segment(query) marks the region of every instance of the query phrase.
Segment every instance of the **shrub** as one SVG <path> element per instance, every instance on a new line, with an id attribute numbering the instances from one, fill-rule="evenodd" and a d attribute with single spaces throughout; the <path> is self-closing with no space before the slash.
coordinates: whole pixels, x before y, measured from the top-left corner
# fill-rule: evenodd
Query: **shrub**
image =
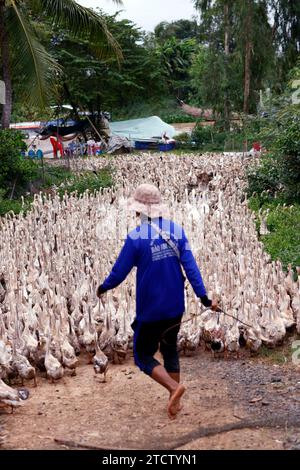
<path id="1" fill-rule="evenodd" d="M 267 227 L 270 233 L 261 237 L 266 250 L 274 260 L 280 259 L 283 264 L 284 268 L 287 268 L 288 264 L 292 264 L 294 268 L 300 265 L 300 205 L 296 204 L 289 207 L 284 204 L 284 199 L 272 198 L 268 195 L 263 193 L 262 195 L 257 195 L 250 197 L 249 204 L 250 209 L 257 213 L 261 209 L 264 211 L 268 210 L 267 223 Z M 256 221 L 258 230 L 260 225 L 260 219 L 257 217 Z"/>
<path id="2" fill-rule="evenodd" d="M 85 174 L 80 176 L 76 176 L 64 183 L 58 189 L 58 191 L 61 196 L 66 193 L 70 194 L 73 193 L 82 194 L 87 190 L 92 193 L 95 191 L 98 191 L 102 188 L 108 187 L 112 186 L 112 182 L 111 171 L 108 169 L 103 169 L 96 174 L 89 172 Z"/>
<path id="3" fill-rule="evenodd" d="M 175 113 L 163 114 L 160 116 L 162 120 L 168 123 L 168 124 L 185 123 L 194 123 L 198 119 L 194 117 L 183 113 L 177 112 L 179 113 Z"/>
<path id="4" fill-rule="evenodd" d="M 258 167 L 250 167 L 247 173 L 248 183 L 247 193 L 249 197 L 255 193 L 262 196 L 260 197 L 264 200 L 267 193 L 270 197 L 274 197 L 276 193 L 280 190 L 280 184 L 279 169 L 275 163 L 274 159 L 270 155 L 266 155 L 261 161 Z"/>
<path id="5" fill-rule="evenodd" d="M 248 173 L 248 194 L 250 195 L 255 192 L 270 191 L 274 196 L 277 191 L 285 198 L 286 202 L 291 203 L 300 201 L 300 109 L 299 105 L 290 105 L 277 113 L 272 121 L 269 121 L 261 133 L 261 137 L 264 144 L 268 140 L 268 153 L 262 157 L 259 165 L 255 168 L 250 169 Z"/>
<path id="6" fill-rule="evenodd" d="M 37 174 L 37 167 L 32 161 L 25 159 L 21 156 L 21 151 L 26 149 L 26 146 L 22 139 L 22 136 L 20 132 L 8 130 L 2 130 L 0 133 L 0 188 L 4 188 L 6 190 L 4 196 L 8 194 L 13 186 L 17 191 L 19 187 L 24 187 L 30 179 L 34 179 Z"/>
<path id="7" fill-rule="evenodd" d="M 185 132 L 182 133 L 177 135 L 176 136 L 176 142 L 182 143 L 181 142 L 185 143 L 189 143 L 191 140 L 191 135 L 189 133 Z"/>
<path id="8" fill-rule="evenodd" d="M 72 174 L 70 170 L 69 169 L 62 166 L 54 166 L 45 164 L 44 171 L 44 182 L 43 186 L 46 187 L 55 186 L 53 185 L 58 186 L 64 182 L 68 179 L 71 178 Z"/>
<path id="9" fill-rule="evenodd" d="M 4 199 L 5 189 L 0 189 L 0 216 L 4 216 L 7 213 L 11 211 L 17 214 L 22 210 L 26 208 L 24 207 L 23 209 L 22 205 L 22 201 L 18 200 L 16 200 Z"/>
<path id="10" fill-rule="evenodd" d="M 208 125 L 206 126 L 201 125 L 199 122 L 194 129 L 192 133 L 192 139 L 196 144 L 197 148 L 208 151 L 223 151 L 226 138 L 227 138 L 227 133 L 221 130 L 216 127 Z"/>
<path id="11" fill-rule="evenodd" d="M 15 213 L 13 214 L 18 214 L 23 210 L 22 203 L 20 200 L 14 200 L 4 199 L 0 199 L 0 216 L 4 216 L 6 214 L 11 211 Z"/>
<path id="12" fill-rule="evenodd" d="M 271 210 L 267 220 L 267 224 L 270 234 L 262 237 L 262 239 L 267 250 L 273 259 L 280 259 L 282 262 L 284 267 L 287 268 L 288 264 L 292 264 L 294 267 L 300 265 L 300 206 L 297 205 L 293 207 L 286 207 L 278 206 L 275 210 Z"/>

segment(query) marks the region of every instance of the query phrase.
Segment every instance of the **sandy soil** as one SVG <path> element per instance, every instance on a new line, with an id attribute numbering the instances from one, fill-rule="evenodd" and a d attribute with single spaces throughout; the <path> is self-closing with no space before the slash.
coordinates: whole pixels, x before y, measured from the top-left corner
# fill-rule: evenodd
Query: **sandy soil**
<path id="1" fill-rule="evenodd" d="M 87 357 L 81 358 L 76 377 L 67 377 L 55 384 L 50 384 L 44 377 L 39 377 L 36 390 L 29 385 L 30 397 L 14 414 L 1 414 L 0 419 L 5 421 L 7 435 L 5 449 L 64 449 L 73 447 L 56 443 L 55 438 L 97 448 L 148 449 L 283 449 L 289 438 L 297 447 L 300 422 L 300 370 L 263 364 L 250 360 L 218 360 L 200 350 L 194 357 L 182 357 L 183 380 L 187 387 L 187 392 L 184 398 L 184 408 L 176 421 L 170 421 L 166 414 L 167 392 L 140 372 L 134 365 L 131 358 L 123 365 L 110 365 L 107 383 L 101 383 L 101 378 L 95 376 Z M 224 425 L 235 428 L 245 422 L 259 420 L 260 425 L 252 429 L 246 428 L 219 432 Z"/>

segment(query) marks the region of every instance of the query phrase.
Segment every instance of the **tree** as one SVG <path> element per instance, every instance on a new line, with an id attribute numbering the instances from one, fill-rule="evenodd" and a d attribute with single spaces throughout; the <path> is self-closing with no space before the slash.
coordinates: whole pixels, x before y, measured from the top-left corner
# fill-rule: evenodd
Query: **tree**
<path id="1" fill-rule="evenodd" d="M 53 26 L 50 21 L 43 21 L 43 29 L 40 33 L 41 40 L 45 48 L 64 69 L 62 81 L 65 85 L 60 91 L 59 102 L 64 103 L 75 104 L 74 108 L 78 106 L 95 114 L 104 109 L 118 115 L 120 110 L 133 109 L 137 103 L 151 99 L 158 99 L 166 93 L 166 81 L 162 74 L 160 59 L 155 46 L 141 30 L 128 20 L 118 20 L 118 15 L 108 16 L 101 12 L 109 30 L 122 49 L 123 59 L 120 64 L 118 58 L 114 56 L 104 59 L 99 58 L 86 39 L 75 38 L 67 29 L 59 29 Z"/>
<path id="2" fill-rule="evenodd" d="M 270 84 L 275 82 L 274 76 L 276 52 L 273 42 L 272 29 L 269 20 L 267 0 L 238 0 L 236 4 L 236 33 L 237 49 L 243 59 L 244 80 L 243 103 L 243 112 L 247 114 L 255 112 L 257 107 L 259 92 L 269 80 Z"/>
<path id="3" fill-rule="evenodd" d="M 32 20 L 38 16 L 51 18 L 52 24 L 59 28 L 67 28 L 74 36 L 87 39 L 93 44 L 98 55 L 107 56 L 113 52 L 121 58 L 121 53 L 118 45 L 109 31 L 105 22 L 101 16 L 93 11 L 78 4 L 73 0 L 0 0 L 0 46 L 2 62 L 2 73 L 6 88 L 6 103 L 3 108 L 2 119 L 2 128 L 9 128 L 12 105 L 12 68 L 22 77 L 24 99 L 33 103 L 38 103 L 42 108 L 54 93 L 57 87 L 57 77 L 61 72 L 61 68 L 40 42 Z M 119 0 L 115 3 L 121 3 Z"/>
<path id="4" fill-rule="evenodd" d="M 266 0 L 237 0 L 233 2 L 226 0 L 195 0 L 195 4 L 201 13 L 200 34 L 201 39 L 211 52 L 206 55 L 207 59 L 216 60 L 219 65 L 218 75 L 220 79 L 219 88 L 223 90 L 222 111 L 227 127 L 232 107 L 239 111 L 242 110 L 247 113 L 255 111 L 260 87 L 264 80 L 268 79 L 270 68 L 274 63 L 275 52 L 272 42 L 272 31 L 268 18 L 268 4 Z M 216 64 L 210 63 L 206 69 L 212 68 L 216 74 Z M 215 108 L 221 104 L 214 102 L 210 104 Z M 211 86 L 210 80 L 206 77 L 207 87 Z"/>
<path id="5" fill-rule="evenodd" d="M 187 96 L 189 89 L 189 82 L 190 80 L 189 71 L 192 64 L 194 54 L 196 50 L 196 41 L 193 39 L 179 40 L 173 37 L 157 47 L 157 53 L 160 57 L 161 66 L 171 94 L 178 96 L 176 97 L 184 98 Z"/>
<path id="6" fill-rule="evenodd" d="M 295 80 L 299 80 L 300 76 L 300 61 L 299 65 L 292 69 L 289 74 L 290 81 L 282 95 L 277 96 L 275 101 L 272 105 L 272 112 L 270 112 L 268 118 L 260 119 L 259 121 L 260 132 L 259 137 L 268 151 L 262 158 L 259 165 L 250 169 L 249 176 L 249 187 L 248 191 L 251 196 L 254 192 L 259 195 L 264 191 L 269 191 L 264 197 L 277 196 L 289 204 L 296 203 L 300 203 L 300 104 L 293 102 L 292 96 L 294 91 L 293 84 Z"/>
<path id="7" fill-rule="evenodd" d="M 299 57 L 300 49 L 300 1 L 282 0 L 269 0 L 269 5 L 274 19 L 273 26 L 273 35 L 277 50 L 278 55 L 277 64 L 277 70 L 279 86 L 279 92 L 283 91 L 287 80 L 289 72 L 296 64 Z"/>
<path id="8" fill-rule="evenodd" d="M 244 6 L 245 22 L 245 31 L 244 35 L 245 39 L 245 55 L 244 82 L 244 100 L 243 111 L 245 114 L 249 114 L 250 103 L 249 105 L 251 86 L 251 62 L 253 51 L 252 33 L 253 29 L 253 7 L 252 0 L 245 0 Z"/>
<path id="9" fill-rule="evenodd" d="M 196 0 L 195 5 L 201 12 L 200 34 L 202 39 L 209 49 L 209 52 L 205 56 L 207 63 L 204 67 L 205 71 L 205 81 L 202 82 L 202 95 L 206 101 L 209 96 L 214 100 L 211 102 L 201 103 L 212 106 L 214 110 L 222 114 L 224 118 L 225 127 L 228 129 L 230 126 L 231 105 L 230 100 L 230 87 L 229 82 L 231 62 L 231 55 L 233 51 L 232 44 L 232 3 L 228 0 Z M 196 84 L 195 78 L 199 72 L 196 61 L 192 70 L 192 74 L 194 77 L 193 83 Z M 214 84 L 217 78 L 218 82 L 218 91 L 214 94 L 211 88 L 212 81 Z M 213 71 L 211 75 L 211 80 L 209 77 L 209 70 Z M 205 83 L 209 90 L 205 91 Z M 203 55 L 203 49 L 200 53 Z M 217 103 L 216 99 L 220 100 Z"/>
<path id="10" fill-rule="evenodd" d="M 228 75 L 228 65 L 230 58 L 230 6 L 227 0 L 224 4 L 224 42 L 225 64 L 225 80 L 227 84 L 229 78 Z M 224 114 L 225 126 L 230 129 L 230 106 L 228 94 L 227 89 L 224 98 Z"/>

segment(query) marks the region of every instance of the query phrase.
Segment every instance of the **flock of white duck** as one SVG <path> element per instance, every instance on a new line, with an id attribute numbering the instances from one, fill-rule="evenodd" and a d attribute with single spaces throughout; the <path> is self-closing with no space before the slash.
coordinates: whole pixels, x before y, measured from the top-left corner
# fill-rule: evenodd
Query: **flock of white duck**
<path id="1" fill-rule="evenodd" d="M 6 384 L 13 380 L 23 382 L 31 379 L 36 384 L 37 370 L 46 372 L 48 378 L 53 381 L 60 379 L 68 372 L 75 375 L 79 352 L 86 351 L 96 373 L 106 374 L 109 360 L 124 362 L 133 342 L 131 326 L 135 313 L 135 276 L 132 272 L 122 286 L 105 295 L 102 302 L 95 295 L 96 286 L 104 280 L 116 258 L 128 231 L 137 223 L 135 215 L 125 212 L 126 200 L 136 186 L 145 181 L 158 185 L 171 209 L 171 218 L 184 227 L 201 270 L 209 294 L 218 293 L 224 311 L 242 321 L 242 323 L 222 313 L 217 315 L 202 309 L 190 286 L 186 287 L 186 313 L 179 337 L 179 348 L 186 352 L 196 350 L 202 340 L 218 352 L 237 353 L 242 345 L 256 352 L 262 344 L 276 346 L 282 342 L 288 330 L 294 327 L 300 332 L 300 272 L 296 283 L 291 270 L 284 274 L 280 262 L 271 262 L 257 236 L 254 214 L 249 211 L 243 191 L 245 162 L 240 157 L 217 155 L 197 155 L 182 157 L 172 155 L 142 154 L 117 157 L 113 159 L 115 186 L 94 194 L 86 193 L 79 198 L 74 195 L 64 197 L 62 202 L 58 196 L 36 196 L 31 211 L 25 216 L 8 216 L 0 221 L 0 404 L 15 407 L 21 403 L 19 392 Z M 113 161 L 94 158 L 71 163 L 77 171 L 89 169 L 96 172 Z"/>

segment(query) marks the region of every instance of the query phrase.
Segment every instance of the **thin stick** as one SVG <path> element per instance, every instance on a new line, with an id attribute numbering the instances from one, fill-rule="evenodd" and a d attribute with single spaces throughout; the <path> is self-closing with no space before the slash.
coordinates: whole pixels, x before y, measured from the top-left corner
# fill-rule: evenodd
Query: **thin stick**
<path id="1" fill-rule="evenodd" d="M 195 315 L 191 318 L 181 322 L 169 328 L 163 332 L 162 337 L 162 341 L 166 344 L 168 344 L 165 339 L 166 334 L 170 331 L 179 326 L 188 322 L 192 321 L 194 316 L 200 316 L 210 309 L 210 307 L 209 307 L 199 314 Z M 236 317 L 227 313 L 220 308 L 218 308 L 217 313 L 222 313 L 227 316 L 232 318 L 239 322 L 245 326 L 246 326 L 249 328 L 254 329 L 254 327 L 242 321 Z M 218 322 L 219 324 L 219 320 L 218 318 Z"/>
<path id="2" fill-rule="evenodd" d="M 106 447 L 102 447 L 94 446 L 77 442 L 76 442 L 72 440 L 66 440 L 62 439 L 54 438 L 54 442 L 55 442 L 60 445 L 63 445 L 68 447 L 77 448 L 81 448 L 91 450 L 110 450 L 114 451 L 123 450 L 135 450 L 133 449 L 118 448 Z"/>

